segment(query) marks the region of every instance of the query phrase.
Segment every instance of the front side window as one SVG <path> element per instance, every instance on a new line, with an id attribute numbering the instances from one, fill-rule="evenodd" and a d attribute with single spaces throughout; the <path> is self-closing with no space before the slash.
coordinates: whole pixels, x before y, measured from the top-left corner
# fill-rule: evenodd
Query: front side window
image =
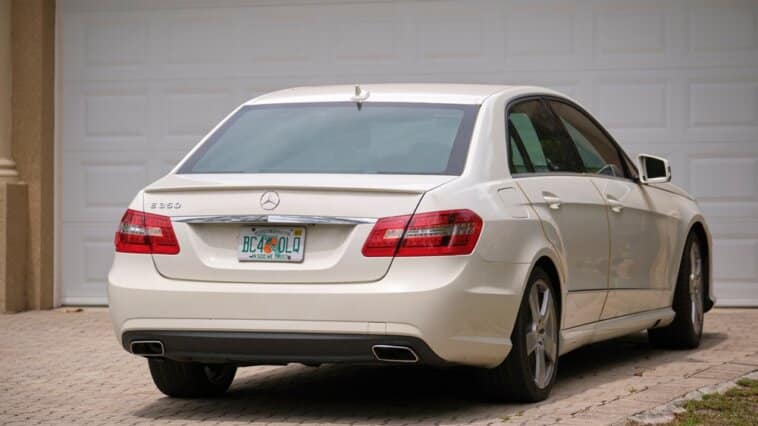
<path id="1" fill-rule="evenodd" d="M 585 171 L 589 173 L 621 177 L 625 176 L 622 157 L 612 142 L 601 129 L 596 126 L 586 115 L 575 108 L 565 103 L 553 101 L 549 101 L 551 107 L 559 118 L 569 136 L 575 145 L 583 164 Z"/>
<path id="2" fill-rule="evenodd" d="M 208 139 L 179 169 L 179 173 L 299 173 L 460 175 L 464 167 L 474 122 L 478 109 L 476 105 L 406 103 L 378 103 L 327 102 L 319 103 L 256 105 L 242 108 Z"/>
<path id="3" fill-rule="evenodd" d="M 514 105 L 508 112 L 508 124 L 510 161 L 511 171 L 515 173 L 521 173 L 525 170 L 536 173 L 563 172 L 581 173 L 583 169 L 581 160 L 572 142 L 565 137 L 555 116 L 549 111 L 541 100 L 529 100 Z M 512 153 L 518 151 L 524 163 L 523 167 L 517 163 L 519 158 Z"/>

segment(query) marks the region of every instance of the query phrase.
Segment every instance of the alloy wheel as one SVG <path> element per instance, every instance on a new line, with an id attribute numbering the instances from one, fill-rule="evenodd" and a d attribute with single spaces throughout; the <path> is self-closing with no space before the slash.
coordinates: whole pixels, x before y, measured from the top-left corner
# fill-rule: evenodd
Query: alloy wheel
<path id="1" fill-rule="evenodd" d="M 544 280 L 537 280 L 531 288 L 529 296 L 529 311 L 531 319 L 526 335 L 526 351 L 529 359 L 533 379 L 538 388 L 543 389 L 549 385 L 552 378 L 558 355 L 558 324 L 554 298 L 550 287 Z"/>
<path id="2" fill-rule="evenodd" d="M 691 308 L 691 319 L 694 330 L 696 334 L 700 334 L 702 329 L 704 311 L 703 302 L 703 261 L 697 240 L 692 242 L 689 255 L 690 259 L 689 289 Z"/>

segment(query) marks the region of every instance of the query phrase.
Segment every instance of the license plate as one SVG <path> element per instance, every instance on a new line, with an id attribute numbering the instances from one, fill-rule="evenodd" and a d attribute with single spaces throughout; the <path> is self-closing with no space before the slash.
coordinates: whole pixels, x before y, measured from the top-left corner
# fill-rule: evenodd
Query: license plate
<path id="1" fill-rule="evenodd" d="M 242 262 L 252 261 L 269 262 L 302 262 L 304 258 L 305 232 L 305 227 L 273 227 L 245 226 L 240 230 L 238 252 L 238 260 Z"/>

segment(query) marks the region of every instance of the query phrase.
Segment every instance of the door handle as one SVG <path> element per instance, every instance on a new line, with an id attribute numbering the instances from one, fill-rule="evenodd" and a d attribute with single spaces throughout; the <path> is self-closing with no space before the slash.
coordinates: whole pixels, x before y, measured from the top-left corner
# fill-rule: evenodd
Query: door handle
<path id="1" fill-rule="evenodd" d="M 555 210 L 556 210 L 560 209 L 561 203 L 561 198 L 552 194 L 543 193 L 543 198 L 546 202 L 547 203 L 549 208 Z"/>
<path id="2" fill-rule="evenodd" d="M 619 201 L 612 196 L 608 195 L 606 195 L 606 199 L 609 206 L 612 212 L 617 213 L 621 213 L 624 207 L 624 204 Z"/>

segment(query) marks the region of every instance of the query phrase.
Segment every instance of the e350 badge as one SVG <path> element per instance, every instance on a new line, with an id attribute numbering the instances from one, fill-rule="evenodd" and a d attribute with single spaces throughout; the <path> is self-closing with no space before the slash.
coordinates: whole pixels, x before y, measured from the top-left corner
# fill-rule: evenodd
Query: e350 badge
<path id="1" fill-rule="evenodd" d="M 154 202 L 152 203 L 151 203 L 149 208 L 153 210 L 158 209 L 162 210 L 175 209 L 179 209 L 183 206 L 181 202 Z"/>

